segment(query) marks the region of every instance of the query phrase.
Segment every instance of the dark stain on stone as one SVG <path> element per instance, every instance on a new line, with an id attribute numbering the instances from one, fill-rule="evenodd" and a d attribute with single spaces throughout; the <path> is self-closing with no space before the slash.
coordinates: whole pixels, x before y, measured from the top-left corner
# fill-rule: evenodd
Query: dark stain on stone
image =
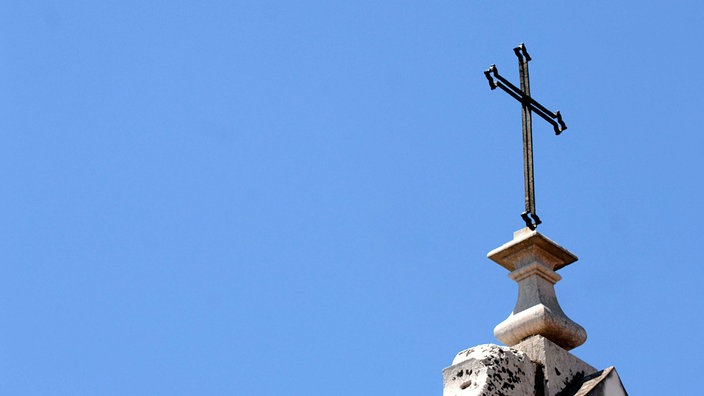
<path id="1" fill-rule="evenodd" d="M 511 389 L 511 390 L 515 389 L 515 385 L 512 384 L 508 382 L 504 382 L 502 386 L 502 389 Z"/>
<path id="2" fill-rule="evenodd" d="M 545 389 L 546 385 L 545 383 L 544 366 L 539 364 L 538 364 L 536 368 L 535 377 L 535 391 L 536 389 L 535 396 L 545 396 Z"/>
<path id="3" fill-rule="evenodd" d="M 575 373 L 571 380 L 566 379 L 563 381 L 564 385 L 562 390 L 554 396 L 568 396 L 572 395 L 578 391 L 582 384 L 586 379 L 583 371 Z"/>

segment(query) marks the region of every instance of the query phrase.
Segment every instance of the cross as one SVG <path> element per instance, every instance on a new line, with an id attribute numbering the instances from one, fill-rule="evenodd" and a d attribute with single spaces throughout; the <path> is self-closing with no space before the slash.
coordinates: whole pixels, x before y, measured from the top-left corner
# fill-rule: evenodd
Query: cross
<path id="1" fill-rule="evenodd" d="M 559 111 L 552 113 L 530 96 L 530 90 L 528 64 L 531 58 L 527 52 L 524 44 L 520 44 L 518 47 L 514 48 L 514 52 L 518 59 L 520 75 L 520 89 L 500 75 L 495 65 L 491 65 L 484 73 L 492 90 L 500 88 L 522 104 L 522 124 L 525 192 L 525 211 L 520 215 L 528 228 L 534 231 L 542 222 L 535 211 L 535 201 L 533 167 L 532 122 L 532 112 L 534 112 L 553 126 L 556 136 L 567 128 Z"/>

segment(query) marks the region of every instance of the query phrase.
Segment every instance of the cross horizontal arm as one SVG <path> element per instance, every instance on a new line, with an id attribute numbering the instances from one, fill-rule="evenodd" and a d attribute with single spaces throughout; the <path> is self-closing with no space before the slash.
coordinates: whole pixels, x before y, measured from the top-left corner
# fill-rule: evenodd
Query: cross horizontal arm
<path id="1" fill-rule="evenodd" d="M 553 126 L 556 135 L 558 135 L 567 128 L 559 111 L 554 113 L 550 111 L 543 106 L 499 74 L 495 65 L 493 65 L 483 73 L 487 79 L 492 90 L 499 87 L 515 99 L 520 102 L 528 105 L 534 112 Z M 493 74 L 493 76 L 500 81 L 495 81 L 490 74 Z"/>

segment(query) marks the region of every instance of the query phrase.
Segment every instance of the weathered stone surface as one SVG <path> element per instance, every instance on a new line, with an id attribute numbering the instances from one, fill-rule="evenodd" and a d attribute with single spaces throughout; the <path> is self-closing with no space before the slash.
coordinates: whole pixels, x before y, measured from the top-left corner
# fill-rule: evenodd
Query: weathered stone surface
<path id="1" fill-rule="evenodd" d="M 572 349 L 584 343 L 587 337 L 586 332 L 581 326 L 568 318 L 559 305 L 554 289 L 554 284 L 562 278 L 554 270 L 565 266 L 577 260 L 576 256 L 536 231 L 532 231 L 526 228 L 515 232 L 513 240 L 490 252 L 488 257 L 511 271 L 509 277 L 518 283 L 519 289 L 517 302 L 510 316 L 494 329 L 495 336 L 508 346 L 512 346 L 533 335 L 541 335 L 551 340 L 566 350 Z"/>
<path id="2" fill-rule="evenodd" d="M 537 364 L 537 370 L 542 370 L 542 375 L 538 375 L 543 378 L 543 384 L 537 384 L 544 389 L 546 396 L 559 395 L 567 396 L 562 392 L 568 389 L 574 388 L 582 383 L 585 377 L 597 372 L 595 368 L 560 347 L 546 338 L 541 336 L 533 336 L 514 346 L 514 348 L 526 354 L 533 362 Z"/>
<path id="3" fill-rule="evenodd" d="M 490 344 L 480 345 L 463 351 L 457 354 L 450 367 L 443 370 L 444 396 L 529 396 L 628 396 L 614 367 L 599 371 L 544 337 L 540 336 L 532 336 L 512 348 Z"/>
<path id="4" fill-rule="evenodd" d="M 443 396 L 518 396 L 533 395 L 535 391 L 535 365 L 526 354 L 511 348 L 490 344 L 485 344 L 468 349 L 457 354 L 451 366 L 443 370 L 444 388 Z"/>

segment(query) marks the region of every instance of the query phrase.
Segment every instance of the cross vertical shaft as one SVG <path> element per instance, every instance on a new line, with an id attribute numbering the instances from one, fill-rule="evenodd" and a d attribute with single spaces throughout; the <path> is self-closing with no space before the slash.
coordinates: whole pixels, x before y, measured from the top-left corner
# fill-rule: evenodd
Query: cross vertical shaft
<path id="1" fill-rule="evenodd" d="M 528 226 L 533 225 L 532 229 L 538 226 L 541 222 L 536 212 L 535 205 L 534 176 L 533 153 L 532 124 L 532 116 L 530 102 L 530 87 L 528 63 L 531 60 L 523 44 L 513 49 L 518 59 L 520 79 L 520 88 L 524 95 L 521 101 L 522 107 L 522 127 L 524 168 L 525 212 L 521 215 Z M 532 216 L 533 220 L 532 222 L 528 216 Z"/>

